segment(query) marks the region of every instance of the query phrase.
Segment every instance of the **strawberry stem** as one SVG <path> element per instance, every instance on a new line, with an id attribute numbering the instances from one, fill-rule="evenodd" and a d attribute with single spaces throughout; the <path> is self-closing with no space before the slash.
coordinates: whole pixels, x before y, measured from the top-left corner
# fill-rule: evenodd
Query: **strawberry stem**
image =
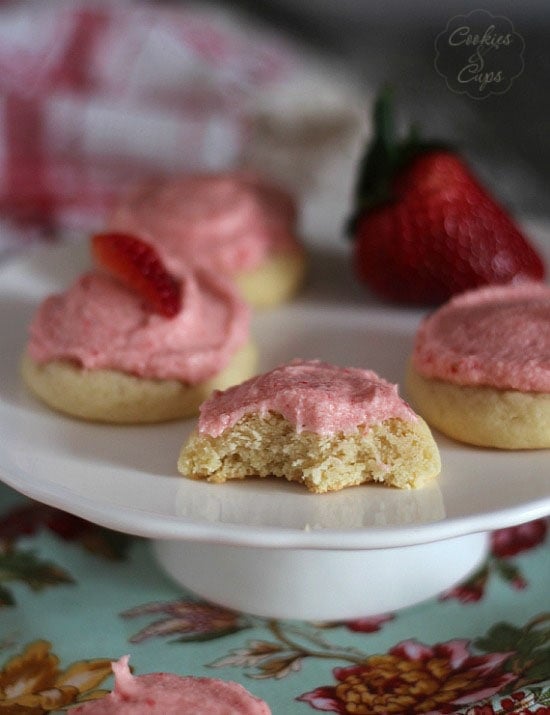
<path id="1" fill-rule="evenodd" d="M 375 139 L 374 144 L 369 153 L 376 151 L 380 158 L 390 163 L 395 149 L 395 132 L 393 102 L 393 90 L 387 85 L 381 92 L 374 106 L 374 119 Z"/>
<path id="2" fill-rule="evenodd" d="M 374 136 L 359 163 L 358 176 L 354 193 L 354 211 L 347 224 L 346 229 L 347 234 L 353 236 L 357 221 L 362 214 L 373 206 L 386 200 L 390 197 L 390 182 L 394 172 L 396 151 L 393 103 L 393 90 L 387 85 L 378 96 L 373 109 Z"/>

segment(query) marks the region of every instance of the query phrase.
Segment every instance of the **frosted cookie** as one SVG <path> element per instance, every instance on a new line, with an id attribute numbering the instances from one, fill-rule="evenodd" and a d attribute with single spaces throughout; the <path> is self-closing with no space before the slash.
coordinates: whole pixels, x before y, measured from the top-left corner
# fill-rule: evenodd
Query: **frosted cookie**
<path id="1" fill-rule="evenodd" d="M 476 445 L 509 449 L 550 448 L 550 286 L 540 283 L 523 283 L 515 285 L 487 287 L 470 291 L 455 297 L 422 322 L 417 333 L 407 379 L 408 391 L 416 408 L 431 425 L 457 440 Z"/>
<path id="2" fill-rule="evenodd" d="M 108 223 L 108 230 L 139 236 L 154 245 L 171 271 L 176 274 L 190 266 L 200 265 L 234 280 L 245 299 L 254 306 L 263 307 L 275 305 L 291 298 L 302 283 L 305 270 L 305 254 L 297 235 L 297 215 L 295 203 L 285 191 L 260 179 L 255 174 L 231 173 L 190 175 L 158 182 L 150 182 L 136 187 L 129 192 L 115 209 Z"/>
<path id="3" fill-rule="evenodd" d="M 222 392 L 216 392 L 201 406 L 198 427 L 181 450 L 177 469 L 187 477 L 217 482 L 254 476 L 275 476 L 302 483 L 312 492 L 322 493 L 368 482 L 378 482 L 401 488 L 418 487 L 433 479 L 440 471 L 439 452 L 428 427 L 398 395 L 397 387 L 383 380 L 370 370 L 338 367 L 324 362 L 295 360 Z"/>
<path id="4" fill-rule="evenodd" d="M 69 715 L 182 715 L 187 712 L 191 715 L 271 715 L 270 709 L 264 701 L 254 696 L 238 683 L 205 677 L 184 676 L 168 673 L 152 673 L 133 677 L 128 666 L 128 656 L 124 656 L 119 661 L 111 663 L 115 678 L 114 690 L 107 695 L 72 708 L 68 711 Z"/>
<path id="5" fill-rule="evenodd" d="M 94 270 L 79 277 L 66 292 L 49 296 L 39 307 L 30 326 L 28 344 L 22 363 L 22 376 L 33 393 L 54 409 L 84 419 L 115 423 L 149 423 L 185 417 L 196 414 L 199 404 L 216 388 L 220 389 L 239 382 L 253 374 L 256 366 L 256 350 L 249 336 L 250 310 L 228 281 L 201 270 L 189 271 L 177 281 L 162 283 L 172 279 L 164 274 L 162 266 L 144 272 L 140 279 L 138 260 L 134 265 L 133 287 L 106 271 Z M 147 244 L 131 238 L 131 246 L 145 249 L 139 255 L 150 259 Z"/>

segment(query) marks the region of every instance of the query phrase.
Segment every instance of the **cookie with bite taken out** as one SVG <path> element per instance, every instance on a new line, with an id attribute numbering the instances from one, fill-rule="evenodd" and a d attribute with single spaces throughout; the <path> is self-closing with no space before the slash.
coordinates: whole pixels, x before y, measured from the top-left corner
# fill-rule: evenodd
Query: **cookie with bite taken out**
<path id="1" fill-rule="evenodd" d="M 439 452 L 428 427 L 398 395 L 397 386 L 387 382 L 370 370 L 340 367 L 316 360 L 295 360 L 222 392 L 217 391 L 201 406 L 198 426 L 181 450 L 178 468 L 183 476 L 217 483 L 249 477 L 280 477 L 303 484 L 312 492 L 323 493 L 370 482 L 402 488 L 419 487 L 431 481 L 441 471 Z"/>

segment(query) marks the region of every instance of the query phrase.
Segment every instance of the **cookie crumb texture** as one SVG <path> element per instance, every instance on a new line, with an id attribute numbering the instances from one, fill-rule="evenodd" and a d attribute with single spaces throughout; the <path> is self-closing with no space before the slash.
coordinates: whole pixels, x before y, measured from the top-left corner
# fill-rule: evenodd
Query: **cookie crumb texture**
<path id="1" fill-rule="evenodd" d="M 369 482 L 376 482 L 399 488 L 421 487 L 439 474 L 441 468 L 439 453 L 428 426 L 422 419 L 412 422 L 394 418 L 388 419 L 365 430 L 360 426 L 351 434 L 322 435 L 305 431 L 298 433 L 292 424 L 279 414 L 270 412 L 265 417 L 257 414 L 247 415 L 217 437 L 202 435 L 195 431 L 182 449 L 177 467 L 183 476 L 219 483 L 232 479 L 275 476 L 302 483 L 312 492 L 319 494 Z"/>

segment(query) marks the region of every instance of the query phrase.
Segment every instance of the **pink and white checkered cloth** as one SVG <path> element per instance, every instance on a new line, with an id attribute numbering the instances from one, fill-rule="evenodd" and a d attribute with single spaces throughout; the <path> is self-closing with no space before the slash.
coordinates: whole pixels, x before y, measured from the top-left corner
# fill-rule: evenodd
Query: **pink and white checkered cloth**
<path id="1" fill-rule="evenodd" d="M 220 12 L 204 11 L 192 6 L 137 3 L 126 0 L 89 4 L 73 0 L 53 2 L 26 0 L 0 3 L 0 253 L 22 241 L 74 231 L 87 231 L 99 228 L 112 201 L 128 183 L 146 175 L 175 173 L 182 170 L 227 168 L 237 163 L 247 137 L 247 108 L 255 91 L 283 81 L 291 70 L 292 60 L 285 42 L 262 31 L 250 32 Z"/>

